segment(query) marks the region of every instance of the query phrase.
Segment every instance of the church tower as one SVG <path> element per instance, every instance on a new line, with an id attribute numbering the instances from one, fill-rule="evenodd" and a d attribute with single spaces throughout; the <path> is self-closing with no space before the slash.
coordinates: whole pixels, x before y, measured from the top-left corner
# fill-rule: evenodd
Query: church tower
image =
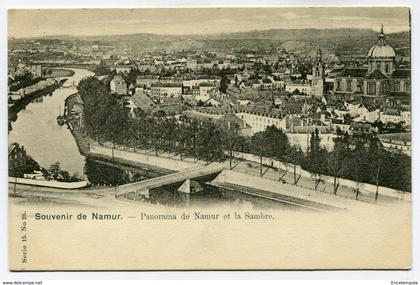
<path id="1" fill-rule="evenodd" d="M 313 95 L 320 97 L 324 94 L 325 77 L 324 70 L 324 65 L 322 59 L 322 53 L 320 48 L 318 48 L 318 49 L 315 62 L 312 68 L 312 91 Z"/>

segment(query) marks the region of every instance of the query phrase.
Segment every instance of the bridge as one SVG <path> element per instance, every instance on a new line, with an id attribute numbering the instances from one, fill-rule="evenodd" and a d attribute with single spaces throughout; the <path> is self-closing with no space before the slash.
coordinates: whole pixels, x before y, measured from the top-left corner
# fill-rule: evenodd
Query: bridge
<path id="1" fill-rule="evenodd" d="M 216 175 L 229 167 L 225 164 L 221 163 L 216 163 L 212 165 L 212 164 L 204 166 L 201 165 L 162 176 L 138 182 L 126 184 L 118 187 L 117 196 L 123 196 L 132 193 L 139 193 L 143 192 L 147 193 L 151 189 L 174 184 L 182 183 L 187 180 L 196 179 L 202 177 Z"/>

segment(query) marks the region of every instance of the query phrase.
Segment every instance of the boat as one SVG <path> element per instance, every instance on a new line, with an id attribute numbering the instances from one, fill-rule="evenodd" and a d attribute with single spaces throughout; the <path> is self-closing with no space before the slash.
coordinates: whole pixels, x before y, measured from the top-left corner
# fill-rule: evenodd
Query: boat
<path id="1" fill-rule="evenodd" d="M 58 117 L 57 115 L 57 123 L 59 126 L 63 126 L 65 123 L 65 119 L 64 117 L 59 115 Z"/>
<path id="2" fill-rule="evenodd" d="M 56 119 L 57 119 L 57 123 L 59 126 L 63 126 L 65 124 L 66 120 L 65 116 L 63 115 L 61 115 L 61 108 L 60 106 L 59 113 L 59 114 Z"/>

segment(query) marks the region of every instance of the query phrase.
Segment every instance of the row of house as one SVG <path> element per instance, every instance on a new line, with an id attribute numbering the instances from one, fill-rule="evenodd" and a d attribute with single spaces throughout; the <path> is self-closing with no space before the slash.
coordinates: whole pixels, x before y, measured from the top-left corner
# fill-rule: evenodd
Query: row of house
<path id="1" fill-rule="evenodd" d="M 110 91 L 120 95 L 128 95 L 130 89 L 134 89 L 134 93 L 139 92 L 143 92 L 151 97 L 156 102 L 164 103 L 169 98 L 176 98 L 191 99 L 205 102 L 212 98 L 220 98 L 219 85 L 219 80 L 214 78 L 181 80 L 169 79 L 163 79 L 163 80 L 156 76 L 142 76 L 137 78 L 135 87 L 131 86 L 127 86 L 125 79 L 120 75 L 116 75 L 110 82 Z"/>
<path id="2" fill-rule="evenodd" d="M 331 107 L 327 107 L 327 111 L 331 114 L 335 115 L 338 117 L 344 117 L 347 113 L 351 117 L 354 122 L 362 122 L 373 123 L 377 121 L 380 121 L 385 124 L 388 123 L 398 123 L 403 122 L 407 126 L 411 126 L 411 111 L 401 108 L 400 109 L 394 108 L 387 108 L 381 111 L 380 109 L 368 104 L 354 103 L 345 101 L 341 107 L 337 108 Z"/>

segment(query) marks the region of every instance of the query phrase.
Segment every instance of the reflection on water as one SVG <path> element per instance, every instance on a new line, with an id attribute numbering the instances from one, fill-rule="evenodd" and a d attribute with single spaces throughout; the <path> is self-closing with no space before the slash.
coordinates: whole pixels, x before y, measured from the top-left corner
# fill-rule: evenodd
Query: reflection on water
<path id="1" fill-rule="evenodd" d="M 136 182 L 156 177 L 161 175 L 161 173 L 140 169 L 130 170 L 123 166 L 113 167 L 111 162 L 97 160 L 87 157 L 85 164 L 85 171 L 86 177 L 90 182 L 94 186 L 100 186 L 121 185 L 129 183 Z"/>
<path id="2" fill-rule="evenodd" d="M 226 206 L 231 207 L 238 208 L 275 209 L 281 209 L 285 210 L 296 209 L 296 207 L 290 204 L 282 203 L 281 202 L 258 197 L 236 191 L 213 186 L 205 183 L 202 183 L 203 190 L 199 192 L 188 195 L 178 191 L 178 187 L 170 186 L 163 187 L 151 190 L 149 196 L 149 202 L 156 204 L 160 204 L 172 207 L 186 207 L 203 208 L 216 205 L 220 207 Z"/>
<path id="3" fill-rule="evenodd" d="M 69 95 L 74 94 L 77 90 L 75 86 L 68 88 L 60 88 L 51 93 L 47 96 L 41 96 L 26 106 L 26 108 L 19 112 L 15 121 L 11 123 L 11 130 L 9 133 L 9 143 L 16 142 L 24 146 L 28 154 L 32 156 L 42 167 L 47 168 L 58 160 L 61 164 L 61 167 L 72 175 L 78 177 L 82 177 L 85 158 L 80 154 L 74 139 L 71 133 L 66 126 L 58 126 L 56 120 L 57 115 L 64 110 L 64 101 Z M 72 69 L 76 73 L 68 80 L 73 80 L 76 84 L 83 78 L 94 74 L 90 71 L 79 69 Z"/>

